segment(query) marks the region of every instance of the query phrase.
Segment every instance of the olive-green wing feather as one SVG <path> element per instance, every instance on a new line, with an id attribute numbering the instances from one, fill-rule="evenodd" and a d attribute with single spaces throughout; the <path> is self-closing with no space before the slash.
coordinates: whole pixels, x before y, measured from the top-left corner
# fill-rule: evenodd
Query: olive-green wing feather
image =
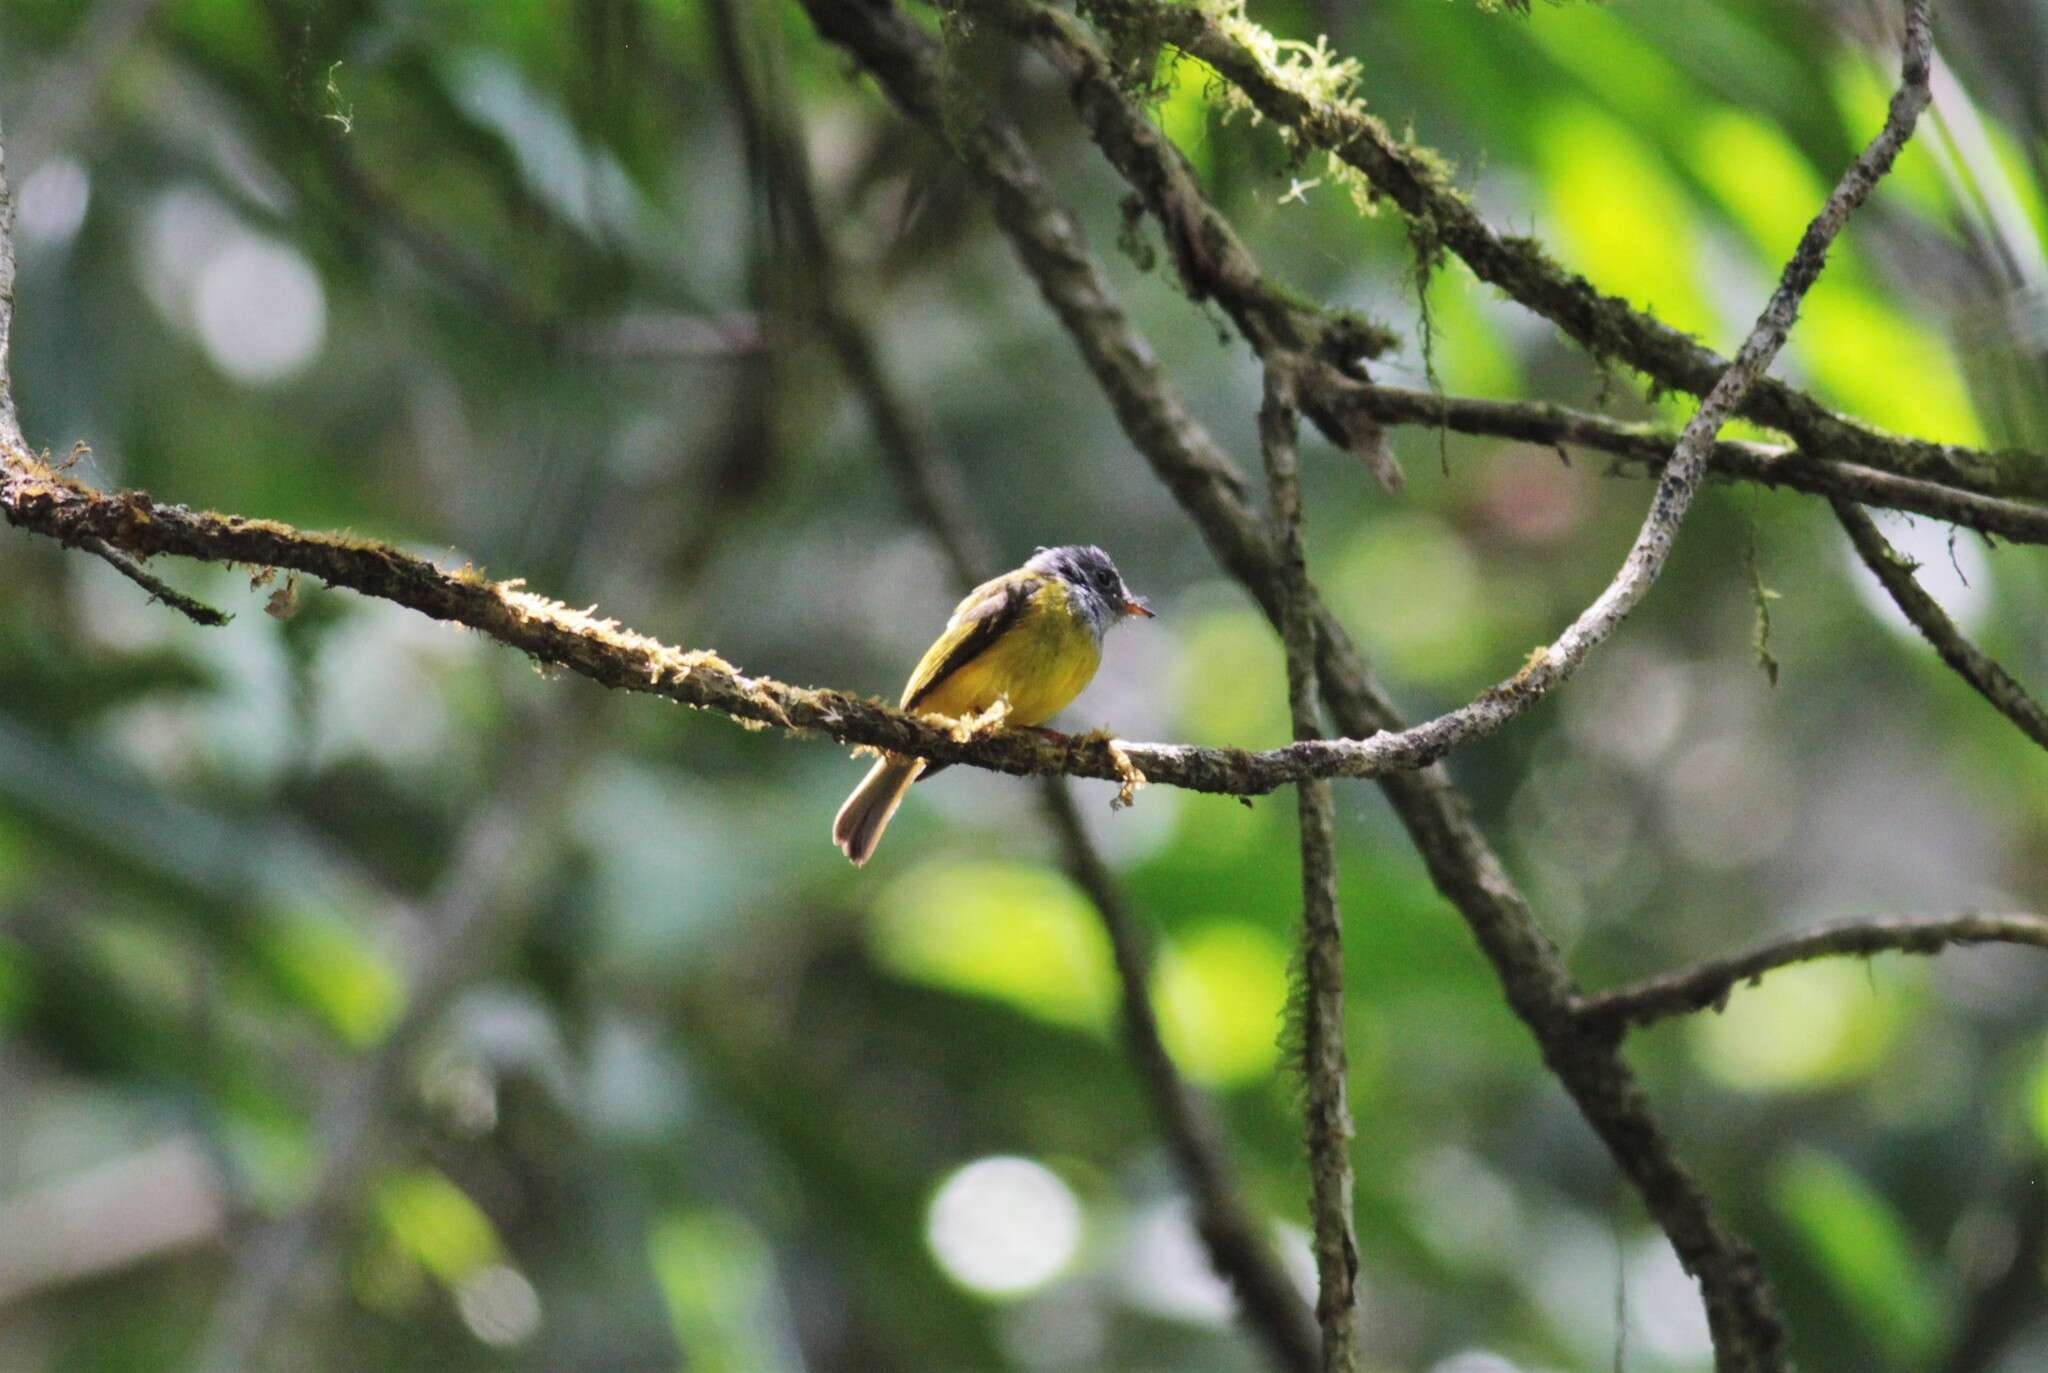
<path id="1" fill-rule="evenodd" d="M 929 648 L 913 672 L 900 700 L 902 709 L 914 709 L 955 672 L 990 647 L 1018 621 L 1030 600 L 1034 579 L 1027 573 L 1010 573 L 979 586 L 961 601 L 939 639 Z"/>

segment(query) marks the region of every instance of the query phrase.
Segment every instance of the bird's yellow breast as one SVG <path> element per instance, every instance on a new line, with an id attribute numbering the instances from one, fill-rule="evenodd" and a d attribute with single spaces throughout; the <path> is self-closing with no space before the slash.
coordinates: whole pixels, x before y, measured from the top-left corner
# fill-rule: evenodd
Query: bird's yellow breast
<path id="1" fill-rule="evenodd" d="M 920 712 L 962 717 L 977 715 L 1006 695 L 1010 706 L 1006 724 L 1038 725 L 1069 704 L 1091 680 L 1102 659 L 1099 640 L 1086 618 L 1072 605 L 1067 588 L 1056 578 L 1044 578 L 1014 624 L 983 651 L 935 686 L 916 707 Z"/>

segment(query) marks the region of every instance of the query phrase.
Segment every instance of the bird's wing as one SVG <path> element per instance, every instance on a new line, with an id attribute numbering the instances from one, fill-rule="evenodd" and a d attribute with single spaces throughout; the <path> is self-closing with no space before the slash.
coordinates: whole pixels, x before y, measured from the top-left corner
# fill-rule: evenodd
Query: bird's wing
<path id="1" fill-rule="evenodd" d="M 903 709 L 914 709 L 957 670 L 985 651 L 1014 626 L 1029 604 L 1035 580 L 1028 574 L 1011 573 L 975 588 L 957 607 L 945 631 L 925 653 L 907 683 L 900 702 Z"/>

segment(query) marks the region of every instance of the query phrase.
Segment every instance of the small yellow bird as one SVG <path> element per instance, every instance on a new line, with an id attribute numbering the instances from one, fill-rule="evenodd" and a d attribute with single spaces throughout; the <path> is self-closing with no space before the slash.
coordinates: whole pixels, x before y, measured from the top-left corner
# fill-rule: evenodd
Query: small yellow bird
<path id="1" fill-rule="evenodd" d="M 1024 566 L 977 587 L 958 604 L 940 638 L 924 653 L 902 693 L 900 708 L 928 715 L 968 719 L 1007 699 L 1006 725 L 1036 726 L 1070 703 L 1093 677 L 1100 663 L 1102 638 L 1111 626 L 1130 616 L 1154 617 L 1149 602 L 1132 594 L 1109 556 L 1098 547 L 1072 545 L 1039 549 Z M 857 867 L 867 862 L 911 783 L 946 766 L 914 757 L 885 754 L 840 808 L 833 825 L 833 841 Z"/>

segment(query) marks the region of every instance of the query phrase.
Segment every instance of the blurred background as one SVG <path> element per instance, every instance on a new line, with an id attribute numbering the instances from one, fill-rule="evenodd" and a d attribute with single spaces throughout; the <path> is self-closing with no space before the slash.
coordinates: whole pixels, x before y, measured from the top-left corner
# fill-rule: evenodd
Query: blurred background
<path id="1" fill-rule="evenodd" d="M 9 530 L 0 555 L 0 1369 L 724 1370 L 1261 1368 L 1205 1258 L 1115 1028 L 1116 984 L 1095 912 L 1062 875 L 1030 786 L 958 769 L 917 789 L 871 867 L 854 872 L 826 841 L 831 814 L 865 768 L 844 753 L 553 677 L 475 635 L 348 594 L 164 562 L 165 577 L 236 614 L 225 630 L 190 625 L 95 560 Z M 0 115 L 18 218 L 17 391 L 26 431 L 101 486 L 398 541 L 778 677 L 891 696 L 958 594 L 812 322 L 792 317 L 712 13 L 698 0 L 9 0 L 0 10 Z M 1606 986 L 1827 917 L 2048 906 L 2048 762 L 1942 667 L 1881 598 L 1818 500 L 1753 487 L 1711 488 L 1645 609 L 1550 705 L 1450 765 L 1580 978 Z M 2048 961 L 1998 948 L 1807 966 L 1630 1041 L 1654 1104 L 1727 1220 L 1762 1250 L 1807 1369 L 2017 1371 L 2047 1366 Z M 1360 55 L 1372 108 L 1445 152 L 1489 218 L 1724 350 L 1738 341 L 1824 188 L 1878 123 L 1896 68 L 1893 5 L 1805 0 L 1617 0 L 1497 16 L 1465 0 L 1255 4 L 1262 23 Z M 1709 1367 L 1694 1287 L 1555 1084 L 1372 788 L 1339 790 L 1367 1367 L 1425 1373 Z M 1260 748 L 1288 735 L 1274 637 L 1136 457 L 959 169 L 781 0 L 739 0 L 735 20 L 781 72 L 851 301 L 908 401 L 934 425 L 1004 566 L 1045 542 L 1100 542 L 1162 617 L 1119 633 L 1068 727 Z M 1933 118 L 1841 245 L 1778 370 L 1877 425 L 1950 441 L 2048 446 L 2048 12 L 2035 0 L 1948 0 Z M 1310 568 L 1413 716 L 1457 705 L 1551 636 L 1612 575 L 1650 491 L 1600 458 L 1412 430 L 1396 435 L 1410 486 L 1392 499 L 1319 440 L 1306 448 Z M 1128 812 L 1083 783 L 1082 810 L 1161 948 L 1153 992 L 1176 1061 L 1218 1103 L 1247 1196 L 1309 1282 L 1297 1087 L 1277 1048 L 1299 902 L 1291 807 L 1147 789 Z M 1382 379 L 1426 385 L 1415 269 L 1402 225 L 1298 177 L 1269 129 L 1223 119 L 1200 69 L 1165 68 L 1157 116 L 1276 277 L 1402 332 Z M 1057 178 L 1196 411 L 1256 471 L 1252 356 L 1180 293 L 1045 69 L 982 37 L 973 56 Z M 1427 285 L 1434 373 L 1449 392 L 1677 417 L 1453 265 Z M 2023 679 L 2048 683 L 2048 566 L 2035 551 L 1881 516 L 1954 616 Z"/>

